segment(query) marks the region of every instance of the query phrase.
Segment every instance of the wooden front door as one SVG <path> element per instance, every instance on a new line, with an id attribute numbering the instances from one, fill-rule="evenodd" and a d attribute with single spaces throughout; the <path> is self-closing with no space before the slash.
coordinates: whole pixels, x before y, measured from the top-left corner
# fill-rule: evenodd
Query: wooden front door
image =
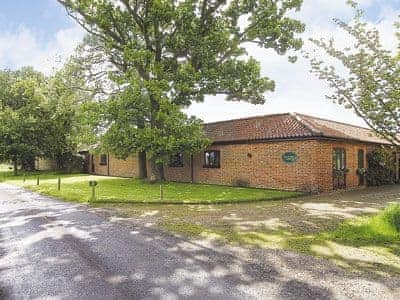
<path id="1" fill-rule="evenodd" d="M 333 150 L 333 156 L 332 154 L 333 160 L 333 188 L 334 190 L 341 189 L 345 189 L 346 187 L 346 153 L 345 149 L 339 148 L 337 148 Z"/>

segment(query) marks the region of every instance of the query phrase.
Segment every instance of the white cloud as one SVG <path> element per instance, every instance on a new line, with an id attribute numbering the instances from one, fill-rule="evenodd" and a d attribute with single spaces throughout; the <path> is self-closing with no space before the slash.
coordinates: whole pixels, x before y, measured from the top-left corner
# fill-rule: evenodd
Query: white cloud
<path id="1" fill-rule="evenodd" d="M 75 48 L 82 39 L 84 34 L 82 29 L 77 26 L 72 26 L 74 27 L 59 30 L 52 39 L 44 43 L 40 39 L 40 35 L 28 28 L 24 27 L 20 27 L 14 32 L 0 32 L 0 68 L 19 68 L 23 66 L 32 66 L 38 70 L 48 74 L 55 68 L 60 67 L 65 59 L 70 56 Z"/>

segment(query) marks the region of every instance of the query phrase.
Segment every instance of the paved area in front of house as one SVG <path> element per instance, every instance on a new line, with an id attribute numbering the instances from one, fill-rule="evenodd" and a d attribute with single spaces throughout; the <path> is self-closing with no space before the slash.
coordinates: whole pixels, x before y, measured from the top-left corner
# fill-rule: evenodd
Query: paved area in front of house
<path id="1" fill-rule="evenodd" d="M 35 194 L 13 186 L 0 184 L 0 297 L 14 299 L 48 297 L 74 299 L 82 298 L 101 299 L 131 299 L 150 298 L 173 299 L 183 298 L 200 299 L 272 299 L 276 298 L 299 299 L 398 299 L 400 283 L 400 278 L 373 280 L 349 274 L 325 261 L 289 252 L 274 250 L 269 251 L 245 250 L 239 254 L 224 247 L 218 248 L 209 247 L 163 233 L 155 229 L 125 221 L 119 221 L 104 213 L 80 205 L 62 202 Z"/>

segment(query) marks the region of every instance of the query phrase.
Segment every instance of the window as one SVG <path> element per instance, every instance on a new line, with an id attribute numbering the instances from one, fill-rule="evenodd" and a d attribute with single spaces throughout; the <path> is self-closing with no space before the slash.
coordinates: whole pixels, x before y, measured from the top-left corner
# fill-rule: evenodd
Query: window
<path id="1" fill-rule="evenodd" d="M 107 155 L 105 154 L 101 154 L 100 159 L 100 165 L 107 165 Z"/>
<path id="2" fill-rule="evenodd" d="M 183 154 L 181 153 L 179 153 L 173 156 L 171 156 L 169 166 L 172 167 L 183 167 Z"/>
<path id="3" fill-rule="evenodd" d="M 333 150 L 333 169 L 336 170 L 342 171 L 345 170 L 346 166 L 346 153 L 344 149 L 343 149 L 338 148 Z"/>
<path id="4" fill-rule="evenodd" d="M 220 168 L 220 151 L 216 151 L 212 150 L 210 151 L 205 151 L 204 154 L 204 168 Z"/>

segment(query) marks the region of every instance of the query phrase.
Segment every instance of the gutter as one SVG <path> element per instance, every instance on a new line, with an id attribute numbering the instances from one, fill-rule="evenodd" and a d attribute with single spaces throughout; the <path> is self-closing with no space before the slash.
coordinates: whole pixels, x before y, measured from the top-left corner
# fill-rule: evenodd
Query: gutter
<path id="1" fill-rule="evenodd" d="M 331 137 L 323 135 L 315 135 L 311 136 L 288 137 L 277 138 L 257 139 L 244 139 L 240 140 L 220 141 L 216 141 L 211 143 L 211 145 L 219 145 L 242 144 L 265 143 L 279 142 L 292 141 L 315 140 L 336 141 L 355 142 L 373 145 L 380 145 L 391 146 L 390 144 L 368 141 L 353 139 L 335 137 Z"/>

